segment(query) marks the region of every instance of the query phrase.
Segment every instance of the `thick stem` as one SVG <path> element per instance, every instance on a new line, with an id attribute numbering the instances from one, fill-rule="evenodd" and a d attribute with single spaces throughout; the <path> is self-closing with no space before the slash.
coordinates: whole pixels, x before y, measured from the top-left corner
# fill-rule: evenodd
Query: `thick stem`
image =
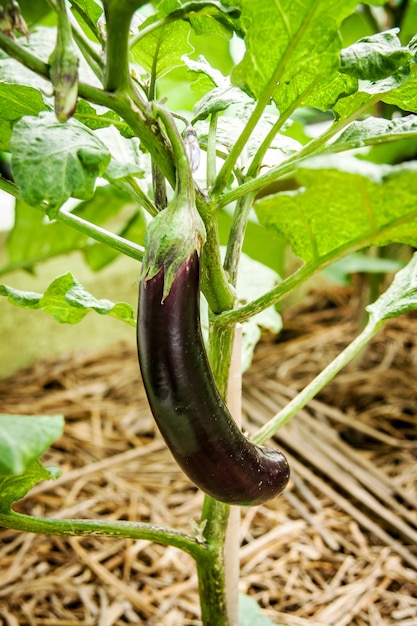
<path id="1" fill-rule="evenodd" d="M 104 84 L 106 90 L 112 92 L 121 91 L 119 92 L 130 92 L 129 44 L 129 36 L 131 20 L 135 9 L 131 5 L 129 1 L 120 2 L 119 0 L 105 0 L 103 4 L 106 18 L 106 62 Z"/>
<path id="2" fill-rule="evenodd" d="M 238 589 L 240 573 L 240 560 L 239 556 L 240 542 L 240 527 L 241 511 L 239 506 L 231 506 L 227 526 L 224 551 L 225 565 L 226 602 L 227 614 L 231 626 L 238 626 L 239 620 L 239 598 Z M 234 335 L 234 342 L 229 376 L 227 396 L 227 404 L 230 412 L 236 423 L 241 427 L 242 417 L 242 325 L 237 324 Z"/>
<path id="3" fill-rule="evenodd" d="M 238 550 L 235 545 L 236 537 L 230 538 L 236 528 L 236 513 L 232 513 L 231 530 L 228 531 L 229 511 L 235 508 L 205 496 L 202 518 L 203 535 L 208 545 L 208 553 L 204 554 L 198 563 L 198 573 L 200 600 L 203 622 L 203 626 L 234 626 L 238 600 L 235 595 L 234 583 L 239 565 L 236 561 L 238 557 Z M 222 395 L 226 397 L 229 377 L 229 365 L 233 344 L 234 330 L 230 328 L 219 333 L 217 329 L 210 337 L 210 348 L 211 364 L 217 385 Z M 235 406 L 234 411 L 238 411 L 236 392 L 235 388 L 234 399 Z M 235 360 L 235 367 L 240 367 L 240 357 L 238 366 Z M 228 532 L 229 532 L 228 544 L 226 544 Z M 236 371 L 231 375 L 236 377 Z M 236 379 L 232 385 L 236 385 Z M 226 557 L 228 562 L 226 566 Z"/>
<path id="4" fill-rule="evenodd" d="M 203 626 L 231 626 L 227 614 L 227 607 L 225 590 L 226 586 L 224 563 L 224 546 L 230 506 L 206 496 L 204 504 L 202 519 L 204 527 L 203 534 L 209 550 L 197 559 L 197 567 L 200 601 Z"/>

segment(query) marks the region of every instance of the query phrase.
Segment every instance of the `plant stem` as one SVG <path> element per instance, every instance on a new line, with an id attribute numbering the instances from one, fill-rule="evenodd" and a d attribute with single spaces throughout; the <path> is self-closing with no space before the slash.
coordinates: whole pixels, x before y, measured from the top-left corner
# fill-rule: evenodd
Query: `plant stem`
<path id="1" fill-rule="evenodd" d="M 227 614 L 225 587 L 224 552 L 224 547 L 229 511 L 230 506 L 206 496 L 203 509 L 202 520 L 205 525 L 203 532 L 207 545 L 207 551 L 197 559 L 197 569 L 202 620 L 203 626 L 231 626 Z"/>
<path id="2" fill-rule="evenodd" d="M 252 439 L 256 444 L 262 444 L 275 434 L 277 430 L 287 422 L 300 410 L 342 369 L 357 355 L 372 338 L 383 325 L 384 321 L 376 322 L 370 319 L 368 323 L 360 334 L 324 369 L 296 396 L 280 411 L 261 428 Z"/>
<path id="3" fill-rule="evenodd" d="M 211 113 L 210 121 L 207 144 L 207 165 L 206 174 L 207 188 L 211 190 L 215 183 L 216 173 L 216 140 L 217 128 L 218 112 Z"/>
<path id="4" fill-rule="evenodd" d="M 228 243 L 224 263 L 224 267 L 229 277 L 231 284 L 236 287 L 238 267 L 242 249 L 244 237 L 249 216 L 255 198 L 254 194 L 249 194 L 241 199 L 240 197 L 233 215 L 232 223 L 228 239 Z"/>
<path id="5" fill-rule="evenodd" d="M 185 551 L 196 559 L 200 559 L 207 550 L 206 546 L 190 535 L 168 528 L 145 523 L 115 520 L 95 520 L 73 519 L 69 520 L 38 517 L 26 515 L 11 511 L 7 513 L 0 512 L 0 526 L 32 533 L 62 536 L 95 536 L 149 540 L 162 545 L 170 545 Z"/>
<path id="6" fill-rule="evenodd" d="M 106 90 L 112 92 L 130 92 L 129 48 L 129 39 L 130 25 L 134 10 L 130 9 L 129 2 L 122 2 L 111 0 L 105 0 L 103 3 L 106 20 L 106 60 L 104 84 Z"/>
<path id="7" fill-rule="evenodd" d="M 90 237 L 96 241 L 100 242 L 125 255 L 136 260 L 141 261 L 143 257 L 144 251 L 143 247 L 128 240 L 103 228 L 89 222 L 71 212 L 61 210 L 56 214 L 56 219 L 61 222 Z"/>
<path id="8" fill-rule="evenodd" d="M 277 167 L 272 168 L 266 173 L 257 177 L 248 180 L 229 192 L 222 194 L 217 201 L 218 209 L 227 205 L 250 192 L 258 192 L 280 179 L 291 176 L 304 161 L 312 156 L 325 153 L 328 151 L 333 153 L 337 151 L 330 146 L 326 146 L 327 142 L 349 124 L 354 121 L 380 100 L 381 94 L 374 94 L 365 104 L 350 115 L 335 122 L 321 135 L 313 139 L 298 152 Z M 346 148 L 341 147 L 340 152 Z"/>
<path id="9" fill-rule="evenodd" d="M 239 506 L 231 506 L 228 518 L 225 540 L 224 552 L 225 566 L 225 580 L 226 602 L 227 613 L 231 626 L 238 626 L 239 618 L 239 597 L 238 593 L 240 573 L 240 530 L 241 510 Z M 227 403 L 230 413 L 237 424 L 240 428 L 242 421 L 242 325 L 238 324 L 235 329 L 234 338 L 227 393 Z"/>

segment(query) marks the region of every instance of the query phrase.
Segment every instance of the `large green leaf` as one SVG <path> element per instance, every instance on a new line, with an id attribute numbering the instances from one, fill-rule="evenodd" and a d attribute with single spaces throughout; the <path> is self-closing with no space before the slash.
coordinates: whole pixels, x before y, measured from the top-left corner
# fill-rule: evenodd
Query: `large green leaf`
<path id="1" fill-rule="evenodd" d="M 297 190 L 266 197 L 256 203 L 256 212 L 262 224 L 267 228 L 287 238 L 296 254 L 306 262 L 318 262 L 343 250 L 347 252 L 372 243 L 380 245 L 395 241 L 417 246 L 417 162 L 399 166 L 380 166 L 344 156 L 338 167 L 325 159 L 316 158 L 296 173 L 295 180 L 299 186 Z M 332 156 L 332 163 L 337 160 Z"/>
<path id="2" fill-rule="evenodd" d="M 15 121 L 26 115 L 33 115 L 37 116 L 40 112 L 47 109 L 47 108 L 40 92 L 33 87 L 15 84 L 11 84 L 4 82 L 0 82 L 0 119 L 7 121 Z"/>
<path id="3" fill-rule="evenodd" d="M 61 323 L 75 324 L 81 321 L 89 311 L 94 311 L 102 315 L 110 315 L 135 327 L 135 320 L 132 307 L 126 303 L 114 303 L 106 299 L 97 299 L 84 289 L 82 284 L 69 272 L 54 280 L 43 294 L 19 290 L 4 284 L 0 284 L 0 295 L 7 297 L 12 304 L 26 309 L 41 309 L 53 316 L 55 320 Z"/>
<path id="4" fill-rule="evenodd" d="M 64 423 L 63 417 L 59 415 L 43 416 L 11 415 L 0 414 L 0 475 L 12 475 L 24 473 L 33 462 L 37 460 L 54 441 L 60 437 L 63 431 Z"/>
<path id="5" fill-rule="evenodd" d="M 23 198 L 29 205 L 38 206 L 46 203 L 49 215 L 53 216 L 55 211 L 69 198 L 89 199 L 93 196 L 97 177 L 103 174 L 110 160 L 109 148 L 89 129 L 73 118 L 64 124 L 58 122 L 53 113 L 42 113 L 37 117 L 27 116 L 18 121 L 14 127 L 10 144 L 10 150 L 12 154 L 12 169 L 15 180 L 20 189 Z"/>
<path id="6" fill-rule="evenodd" d="M 312 101 L 312 92 L 315 91 L 316 106 L 324 107 L 323 88 L 317 89 L 318 83 L 323 80 L 330 82 L 339 65 L 339 55 L 341 44 L 338 29 L 343 19 L 355 8 L 356 2 L 339 0 L 329 3 L 322 0 L 301 0 L 295 3 L 290 0 L 284 0 L 278 3 L 274 0 L 241 0 L 235 3 L 242 8 L 242 21 L 247 25 L 246 42 L 246 55 L 232 73 L 232 81 L 256 97 L 262 94 L 270 81 L 273 80 L 273 90 L 278 84 L 274 97 L 280 109 L 284 110 L 308 95 Z"/>

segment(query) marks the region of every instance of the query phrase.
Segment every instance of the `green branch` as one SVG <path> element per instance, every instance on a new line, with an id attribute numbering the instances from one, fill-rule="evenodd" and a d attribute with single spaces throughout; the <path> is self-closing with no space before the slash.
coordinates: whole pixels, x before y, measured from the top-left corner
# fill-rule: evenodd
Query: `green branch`
<path id="1" fill-rule="evenodd" d="M 163 545 L 170 545 L 185 551 L 197 560 L 202 559 L 206 551 L 206 547 L 201 540 L 176 530 L 160 526 L 136 522 L 113 520 L 89 520 L 77 519 L 69 520 L 38 517 L 21 514 L 12 511 L 8 513 L 0 513 L 0 525 L 7 528 L 40 534 L 62 536 L 93 536 L 147 540 Z"/>
<path id="2" fill-rule="evenodd" d="M 280 411 L 271 419 L 252 437 L 252 441 L 258 444 L 263 444 L 270 438 L 287 422 L 307 404 L 311 399 L 315 397 L 327 383 L 357 355 L 360 354 L 363 349 L 381 327 L 383 326 L 384 322 L 376 323 L 370 320 L 361 333 L 324 369 L 299 393 Z"/>
<path id="3" fill-rule="evenodd" d="M 103 244 L 133 259 L 141 261 L 144 253 L 144 248 L 122 237 L 83 219 L 71 212 L 61 210 L 56 214 L 56 219 L 61 222 Z"/>

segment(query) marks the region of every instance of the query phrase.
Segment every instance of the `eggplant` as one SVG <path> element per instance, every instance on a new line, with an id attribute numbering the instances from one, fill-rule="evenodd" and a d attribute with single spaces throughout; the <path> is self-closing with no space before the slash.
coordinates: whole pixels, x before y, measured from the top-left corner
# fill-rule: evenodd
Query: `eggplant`
<path id="1" fill-rule="evenodd" d="M 166 287 L 167 266 L 160 266 L 159 271 L 144 274 L 140 280 L 137 334 L 137 342 L 140 370 L 151 410 L 160 431 L 176 461 L 192 482 L 210 496 L 223 502 L 235 505 L 258 505 L 278 496 L 288 484 L 290 472 L 288 462 L 279 450 L 253 444 L 244 435 L 233 419 L 215 383 L 206 352 L 201 330 L 199 302 L 200 290 L 200 255 L 195 249 L 175 270 L 169 281 L 169 292 Z"/>

